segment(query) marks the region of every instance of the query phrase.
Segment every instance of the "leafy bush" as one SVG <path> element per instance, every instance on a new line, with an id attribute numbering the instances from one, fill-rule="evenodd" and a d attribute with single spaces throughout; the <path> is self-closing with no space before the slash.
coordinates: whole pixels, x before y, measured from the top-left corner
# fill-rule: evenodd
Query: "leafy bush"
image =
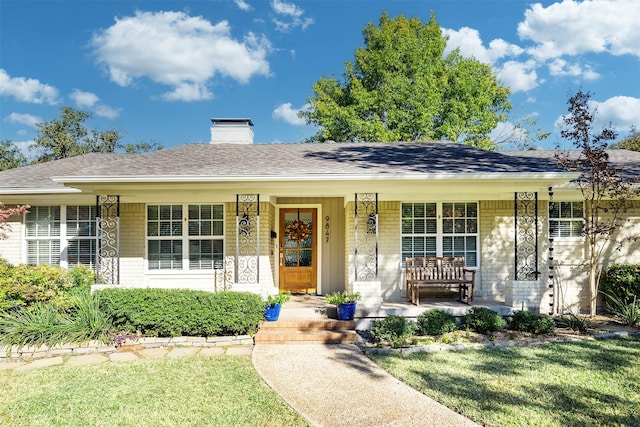
<path id="1" fill-rule="evenodd" d="M 514 330 L 540 334 L 546 334 L 552 332 L 555 328 L 555 323 L 553 319 L 542 315 L 541 314 L 528 311 L 516 311 L 511 319 L 510 326 Z"/>
<path id="2" fill-rule="evenodd" d="M 414 334 L 415 328 L 414 324 L 403 317 L 396 315 L 388 315 L 386 318 L 373 321 L 370 330 L 370 334 L 373 341 L 379 343 L 384 342 L 389 343 L 394 346 L 399 346 L 406 345 L 410 337 Z"/>
<path id="3" fill-rule="evenodd" d="M 640 264 L 613 264 L 607 268 L 600 281 L 600 288 L 601 292 L 605 297 L 605 306 L 607 301 L 611 303 L 611 297 L 628 304 L 634 297 L 640 301 Z"/>
<path id="4" fill-rule="evenodd" d="M 607 297 L 606 310 L 611 313 L 622 323 L 629 326 L 635 326 L 636 324 L 640 324 L 640 303 L 634 295 L 633 299 L 630 302 L 624 301 L 613 295 L 603 294 Z"/>
<path id="5" fill-rule="evenodd" d="M 500 331 L 506 327 L 506 321 L 496 312 L 484 307 L 472 307 L 462 318 L 461 323 L 461 327 L 466 329 L 467 328 L 475 332 L 486 334 L 486 333 Z"/>
<path id="6" fill-rule="evenodd" d="M 0 311 L 20 307 L 31 307 L 39 303 L 45 304 L 50 303 L 57 307 L 64 309 L 69 308 L 73 305 L 73 297 L 83 294 L 88 294 L 91 286 L 94 282 L 94 276 L 92 271 L 86 267 L 78 267 L 68 270 L 57 266 L 43 265 L 22 265 L 13 266 L 3 260 L 0 264 Z"/>
<path id="7" fill-rule="evenodd" d="M 206 336 L 252 334 L 256 333 L 260 320 L 264 318 L 265 303 L 259 295 L 246 292 L 236 292 L 228 291 L 216 293 L 182 289 L 141 289 L 106 289 L 99 292 L 101 309 L 111 317 L 116 330 L 138 331 L 147 336 L 171 337 L 176 336 Z"/>
<path id="8" fill-rule="evenodd" d="M 577 331 L 582 333 L 586 333 L 593 327 L 590 321 L 586 316 L 582 316 L 572 313 L 566 313 L 555 319 L 556 324 L 558 327 L 571 329 L 573 331 Z"/>
<path id="9" fill-rule="evenodd" d="M 110 321 L 106 315 L 100 311 L 98 299 L 86 294 L 74 299 L 73 305 L 70 310 L 64 310 L 52 304 L 39 302 L 30 307 L 21 307 L 6 311 L 0 313 L 0 345 L 15 346 L 34 346 L 45 345 L 50 346 L 66 343 L 79 343 L 94 340 L 105 342 L 111 342 L 110 330 L 112 326 Z"/>
<path id="10" fill-rule="evenodd" d="M 440 309 L 431 309 L 425 311 L 418 315 L 417 320 L 417 333 L 420 335 L 434 335 L 432 336 L 442 335 L 446 333 L 455 331 L 457 328 L 455 317 L 447 311 Z"/>

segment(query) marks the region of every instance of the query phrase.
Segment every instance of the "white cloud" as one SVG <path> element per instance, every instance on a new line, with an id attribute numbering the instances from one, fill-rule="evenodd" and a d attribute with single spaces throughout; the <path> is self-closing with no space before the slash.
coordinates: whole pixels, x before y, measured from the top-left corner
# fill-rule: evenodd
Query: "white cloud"
<path id="1" fill-rule="evenodd" d="M 478 31 L 475 29 L 464 27 L 459 30 L 443 29 L 443 34 L 449 37 L 445 53 L 446 54 L 457 48 L 460 48 L 460 54 L 465 57 L 473 57 L 482 63 L 493 64 L 499 59 L 506 57 L 515 57 L 519 55 L 524 51 L 521 47 L 507 42 L 502 39 L 495 39 L 490 42 L 488 48 L 485 47 Z"/>
<path id="2" fill-rule="evenodd" d="M 46 103 L 52 105 L 57 104 L 58 95 L 58 91 L 55 87 L 42 83 L 36 79 L 31 79 L 23 77 L 11 77 L 4 69 L 0 69 L 0 97 L 5 96 L 10 96 L 18 101 L 23 102 L 39 104 Z"/>
<path id="3" fill-rule="evenodd" d="M 114 25 L 94 35 L 91 42 L 97 61 L 107 67 L 111 80 L 122 86 L 129 86 L 138 78 L 146 77 L 155 82 L 172 87 L 170 91 L 163 95 L 163 99 L 190 101 L 209 99 L 213 96 L 207 88 L 208 81 L 218 74 L 246 84 L 254 75 L 269 75 L 269 64 L 266 58 L 272 49 L 268 39 L 249 33 L 242 42 L 232 38 L 228 21 L 222 21 L 214 25 L 202 17 L 192 17 L 182 12 L 136 12 L 135 16 L 117 19 Z"/>
<path id="4" fill-rule="evenodd" d="M 607 52 L 613 55 L 623 55 L 628 54 L 640 57 L 640 8 L 637 0 L 566 0 L 552 4 L 545 8 L 538 2 L 525 12 L 525 20 L 518 25 L 518 34 L 522 40 L 532 40 L 536 45 L 529 52 L 539 59 L 556 58 L 565 55 L 577 55 L 590 52 Z"/>
<path id="5" fill-rule="evenodd" d="M 120 115 L 121 109 L 109 107 L 109 106 L 103 104 L 99 104 L 97 105 L 96 105 L 93 111 L 98 116 L 113 119 L 117 118 Z"/>
<path id="6" fill-rule="evenodd" d="M 538 86 L 540 82 L 536 70 L 536 63 L 532 60 L 524 62 L 512 61 L 508 61 L 504 63 L 495 71 L 498 78 L 502 83 L 511 88 L 512 93 L 519 92 L 526 92 Z"/>
<path id="7" fill-rule="evenodd" d="M 274 18 L 273 21 L 276 25 L 276 30 L 283 32 L 288 32 L 295 28 L 299 27 L 304 30 L 314 23 L 313 19 L 308 17 L 304 17 L 304 10 L 293 3 L 291 3 L 281 0 L 271 0 L 271 7 L 274 12 L 283 18 Z"/>
<path id="8" fill-rule="evenodd" d="M 24 125 L 32 127 L 35 127 L 36 123 L 40 123 L 43 121 L 40 117 L 29 114 L 20 114 L 14 112 L 5 117 L 4 120 L 9 123 Z"/>
<path id="9" fill-rule="evenodd" d="M 252 8 L 248 3 L 243 0 L 234 0 L 234 2 L 238 7 L 240 9 L 243 11 L 248 11 L 252 10 Z"/>
<path id="10" fill-rule="evenodd" d="M 306 108 L 306 104 L 302 109 L 293 109 L 291 103 L 284 103 L 280 105 L 273 111 L 272 116 L 275 119 L 279 119 L 284 121 L 292 125 L 300 126 L 306 124 L 305 119 L 298 117 L 298 112 Z"/>
<path id="11" fill-rule="evenodd" d="M 637 127 L 640 125 L 640 98 L 636 98 L 627 96 L 616 96 L 601 102 L 591 100 L 589 105 L 596 110 L 596 125 L 601 127 L 606 126 L 611 122 L 618 129 L 623 129 L 631 127 L 633 125 Z"/>
<path id="12" fill-rule="evenodd" d="M 83 108 L 92 108 L 95 104 L 99 102 L 100 98 L 95 94 L 90 92 L 86 92 L 76 89 L 74 89 L 69 96 L 69 97 L 78 107 Z"/>
<path id="13" fill-rule="evenodd" d="M 548 64 L 549 72 L 552 76 L 563 76 L 582 77 L 586 80 L 595 80 L 599 78 L 600 74 L 592 70 L 592 68 L 588 65 L 584 67 L 577 63 L 568 63 L 565 59 L 557 58 Z"/>
<path id="14" fill-rule="evenodd" d="M 612 124 L 615 130 L 623 131 L 633 126 L 638 127 L 640 114 L 640 98 L 624 96 L 616 96 L 601 102 L 593 100 L 589 100 L 589 107 L 595 114 L 595 119 L 593 123 L 593 131 L 597 131 Z M 563 118 L 563 114 L 555 120 L 554 125 L 557 129 L 561 129 L 564 123 Z"/>
<path id="15" fill-rule="evenodd" d="M 69 97 L 75 104 L 78 108 L 89 109 L 97 115 L 101 117 L 112 119 L 116 118 L 119 116 L 121 109 L 116 109 L 108 106 L 100 102 L 100 98 L 96 94 L 75 89 L 74 89 L 69 96 Z"/>

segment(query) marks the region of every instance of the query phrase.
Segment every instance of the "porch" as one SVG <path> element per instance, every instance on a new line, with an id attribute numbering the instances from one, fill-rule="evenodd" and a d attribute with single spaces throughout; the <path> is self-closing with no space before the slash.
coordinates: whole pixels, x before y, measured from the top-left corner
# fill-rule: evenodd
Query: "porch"
<path id="1" fill-rule="evenodd" d="M 369 329 L 372 321 L 380 319 L 390 315 L 397 315 L 411 319 L 415 319 L 419 314 L 429 309 L 442 309 L 457 317 L 463 317 L 471 307 L 487 307 L 505 317 L 513 313 L 512 307 L 497 302 L 477 301 L 469 305 L 464 303 L 449 299 L 433 299 L 425 299 L 417 306 L 408 301 L 394 302 L 383 302 L 377 307 L 365 307 L 360 303 L 354 316 L 355 329 L 360 330 Z M 289 302 L 282 306 L 280 319 L 308 319 L 337 318 L 335 305 L 327 304 L 323 296 L 308 294 L 294 294 Z"/>

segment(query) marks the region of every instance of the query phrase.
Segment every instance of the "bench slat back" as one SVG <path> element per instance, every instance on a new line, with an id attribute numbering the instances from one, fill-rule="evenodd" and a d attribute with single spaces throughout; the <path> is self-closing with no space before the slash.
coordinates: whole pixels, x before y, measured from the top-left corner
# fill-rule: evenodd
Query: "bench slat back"
<path id="1" fill-rule="evenodd" d="M 422 257 L 418 258 L 406 258 L 406 279 L 409 281 L 424 281 L 447 280 L 457 280 L 465 278 L 464 271 L 464 258 L 460 257 Z"/>

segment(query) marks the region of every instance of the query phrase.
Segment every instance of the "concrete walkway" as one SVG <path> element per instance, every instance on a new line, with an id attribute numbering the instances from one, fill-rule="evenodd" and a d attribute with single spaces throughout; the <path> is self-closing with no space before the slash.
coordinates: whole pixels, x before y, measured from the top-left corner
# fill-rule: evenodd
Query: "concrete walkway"
<path id="1" fill-rule="evenodd" d="M 305 345 L 255 345 L 252 356 L 254 367 L 268 385 L 314 426 L 477 426 L 472 421 L 438 403 L 391 376 L 368 359 L 356 345 L 334 345 L 309 344 Z"/>

